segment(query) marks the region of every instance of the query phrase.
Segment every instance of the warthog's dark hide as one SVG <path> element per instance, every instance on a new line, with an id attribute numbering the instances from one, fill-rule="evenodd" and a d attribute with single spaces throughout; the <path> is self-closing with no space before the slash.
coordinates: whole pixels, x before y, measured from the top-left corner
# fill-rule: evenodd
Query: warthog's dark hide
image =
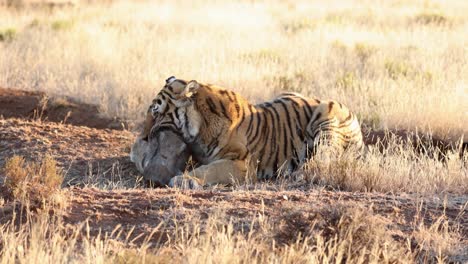
<path id="1" fill-rule="evenodd" d="M 130 158 L 137 168 L 143 175 L 144 179 L 156 186 L 166 186 L 172 177 L 182 174 L 190 155 L 189 149 L 180 136 L 169 130 L 164 130 L 158 132 L 155 136 L 150 139 L 137 138 L 132 147 Z"/>

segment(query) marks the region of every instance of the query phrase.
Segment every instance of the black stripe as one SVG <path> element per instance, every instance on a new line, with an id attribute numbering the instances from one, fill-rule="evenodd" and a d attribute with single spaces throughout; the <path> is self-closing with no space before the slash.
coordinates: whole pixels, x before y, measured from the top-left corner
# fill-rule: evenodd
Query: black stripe
<path id="1" fill-rule="evenodd" d="M 318 120 L 321 118 L 322 113 L 320 112 L 318 112 L 313 119 L 314 120 L 311 120 L 307 123 L 312 124 L 313 124 Z M 327 121 L 326 119 L 325 121 Z"/>
<path id="2" fill-rule="evenodd" d="M 229 101 L 233 102 L 234 100 L 231 96 L 229 92 L 230 91 L 224 90 L 220 90 L 219 92 L 220 94 L 228 97 Z"/>
<path id="3" fill-rule="evenodd" d="M 213 152 L 216 148 L 219 142 L 217 138 L 213 143 L 213 147 L 212 145 L 211 147 L 207 149 L 207 156 L 210 157 L 213 153 Z"/>
<path id="4" fill-rule="evenodd" d="M 258 136 L 259 130 L 262 123 L 262 117 L 264 114 L 264 112 L 260 112 L 258 108 L 255 116 L 256 116 L 257 123 L 256 123 L 255 127 L 255 132 L 251 135 L 248 136 L 249 144 L 250 146 L 254 143 Z M 250 138 L 250 136 L 253 136 L 253 138 Z M 253 128 L 252 131 L 254 131 Z"/>
<path id="5" fill-rule="evenodd" d="M 283 150 L 284 158 L 285 160 L 289 159 L 288 154 L 289 147 L 289 143 L 287 135 L 287 130 L 285 126 L 283 127 L 284 137 L 284 143 L 285 145 Z"/>
<path id="6" fill-rule="evenodd" d="M 294 100 L 290 98 L 282 98 L 285 100 L 290 101 L 293 105 L 292 109 L 293 108 L 298 121 L 300 125 L 301 127 L 302 125 L 302 121 L 300 113 L 298 110 L 299 109 L 301 109 L 300 105 Z"/>
<path id="7" fill-rule="evenodd" d="M 179 121 L 180 119 L 178 111 L 180 109 L 175 109 L 173 112 L 175 117 L 176 118 L 174 119 Z"/>
<path id="8" fill-rule="evenodd" d="M 161 90 L 160 93 L 162 95 L 166 95 L 170 98 L 174 100 L 176 100 L 176 98 L 171 94 L 165 90 Z"/>
<path id="9" fill-rule="evenodd" d="M 254 136 L 254 138 L 251 144 L 248 145 L 250 145 L 256 142 L 251 148 L 252 152 L 255 152 L 256 149 L 263 136 L 265 135 L 265 132 L 268 120 L 266 115 L 265 112 L 266 111 L 261 112 L 262 115 L 259 115 L 259 125 L 257 127 L 256 132 Z M 260 126 L 261 123 L 262 125 L 262 131 L 260 135 L 259 135 L 258 131 Z M 263 119 L 265 119 L 264 122 L 260 122 Z M 258 139 L 258 140 L 255 139 L 259 138 Z M 259 159 L 261 158 L 260 156 Z"/>
<path id="10" fill-rule="evenodd" d="M 280 125 L 280 121 L 279 116 L 275 108 L 273 107 L 272 109 L 275 114 L 275 119 L 272 113 L 271 117 L 272 115 L 272 121 L 271 125 L 272 131 L 272 135 L 270 139 L 270 155 L 267 160 L 266 164 L 270 164 L 272 160 L 273 156 L 276 156 L 276 160 L 278 159 L 278 155 L 279 151 L 278 149 L 280 145 L 280 142 L 276 142 L 280 137 L 281 136 L 277 137 L 276 134 L 277 130 L 276 127 L 277 127 L 276 123 L 278 123 L 278 127 Z M 279 129 L 280 133 L 282 132 Z M 275 164 L 272 165 L 275 166 Z"/>
<path id="11" fill-rule="evenodd" d="M 293 136 L 293 126 L 291 123 L 291 119 L 288 108 L 287 107 L 285 103 L 281 101 L 280 103 L 284 110 L 286 115 L 286 119 L 288 126 L 289 130 L 289 134 L 292 139 Z M 288 146 L 286 143 L 286 149 L 284 150 L 285 156 L 285 158 L 288 158 L 287 151 Z M 284 136 L 285 142 L 287 142 L 287 138 L 286 131 Z"/>
<path id="12" fill-rule="evenodd" d="M 280 141 L 281 135 L 281 120 L 279 115 L 276 109 L 273 105 L 272 109 L 275 115 L 275 118 L 273 119 L 272 128 L 274 133 L 271 139 L 271 153 L 275 153 L 276 157 L 276 161 L 274 165 L 275 167 L 275 164 L 277 168 L 278 157 L 278 153 L 279 155 L 281 145 L 279 141 Z M 278 138 L 276 135 L 277 129 L 276 129 L 278 126 L 278 131 L 279 133 Z M 268 163 L 269 164 L 270 163 L 270 159 L 269 158 Z M 274 145 L 275 149 L 273 151 L 273 147 Z"/>
<path id="13" fill-rule="evenodd" d="M 347 118 L 343 121 L 341 123 L 339 126 L 340 127 L 342 127 L 350 125 L 354 120 L 354 118 L 352 117 L 354 117 L 352 113 L 350 113 Z"/>
<path id="14" fill-rule="evenodd" d="M 249 105 L 249 109 L 250 113 L 249 116 L 250 118 L 246 134 L 247 134 L 247 138 L 251 137 L 250 136 L 251 130 L 252 128 L 252 124 L 254 119 L 258 114 L 258 112 L 254 114 L 253 111 L 253 106 L 251 105 Z"/>
<path id="15" fill-rule="evenodd" d="M 208 97 L 206 100 L 206 102 L 208 106 L 210 111 L 215 114 L 218 115 L 219 115 L 218 110 L 217 112 L 216 106 L 211 98 Z"/>
<path id="16" fill-rule="evenodd" d="M 333 107 L 334 103 L 332 100 L 330 103 L 329 101 L 328 108 L 328 112 L 330 113 Z"/>
<path id="17" fill-rule="evenodd" d="M 303 98 L 299 97 L 299 98 L 304 104 L 305 105 L 304 108 L 306 111 L 306 119 L 309 119 L 313 112 L 312 108 L 311 107 L 307 101 Z"/>
<path id="18" fill-rule="evenodd" d="M 267 107 L 266 109 L 265 107 L 265 111 L 266 115 L 265 116 L 266 120 L 264 128 L 262 131 L 262 135 L 264 136 L 265 140 L 265 142 L 262 147 L 259 153 L 259 157 L 261 160 L 262 161 L 268 161 L 268 159 L 265 159 L 264 154 L 265 154 L 265 150 L 267 145 L 270 133 L 270 128 L 268 125 L 268 116 L 271 116 L 272 120 L 272 124 L 274 122 L 273 117 L 273 116 Z M 273 150 L 271 148 L 268 158 L 271 156 Z M 271 132 L 273 133 L 274 132 L 274 128 L 273 127 Z M 267 130 L 265 134 L 264 130 L 266 130 Z M 273 146 L 272 144 L 271 147 Z"/>
<path id="19" fill-rule="evenodd" d="M 228 148 L 225 148 L 228 146 L 225 146 L 221 148 L 216 155 L 219 157 L 225 157 L 223 156 L 227 153 L 224 152 L 228 150 Z"/>
<path id="20" fill-rule="evenodd" d="M 236 130 L 238 130 L 240 128 L 242 124 L 245 120 L 245 116 L 246 114 L 244 108 L 239 109 L 241 110 L 241 119 L 238 123 Z"/>
<path id="21" fill-rule="evenodd" d="M 222 111 L 223 115 L 229 120 L 232 121 L 228 114 L 224 105 L 221 101 L 220 104 Z"/>
<path id="22" fill-rule="evenodd" d="M 240 105 L 236 102 L 234 106 L 235 106 L 237 117 L 239 116 L 240 112 Z"/>

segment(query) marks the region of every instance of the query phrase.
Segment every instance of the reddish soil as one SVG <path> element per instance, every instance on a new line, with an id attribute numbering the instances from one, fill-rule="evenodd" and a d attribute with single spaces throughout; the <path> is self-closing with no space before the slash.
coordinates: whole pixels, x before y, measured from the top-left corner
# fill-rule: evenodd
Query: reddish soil
<path id="1" fill-rule="evenodd" d="M 101 230 L 110 232 L 118 225 L 128 228 L 135 227 L 134 236 L 145 235 L 142 239 L 161 223 L 164 223 L 164 237 L 155 236 L 154 239 L 164 239 L 175 227 L 174 218 L 180 225 L 197 218 L 203 220 L 214 214 L 221 212 L 225 213 L 226 223 L 231 220 L 235 228 L 248 232 L 249 225 L 258 214 L 262 213 L 275 223 L 284 221 L 283 230 L 279 230 L 277 235 L 280 243 L 292 242 L 299 232 L 306 234 L 313 225 L 313 221 L 329 217 L 333 209 L 339 205 L 347 207 L 360 207 L 388 219 L 390 228 L 397 234 L 412 232 L 420 221 L 430 224 L 440 217 L 444 208 L 444 200 L 437 198 L 418 198 L 413 195 L 391 195 L 376 193 L 356 193 L 329 191 L 313 188 L 307 191 L 274 191 L 260 190 L 238 191 L 221 190 L 201 191 L 179 191 L 168 189 L 125 190 L 111 191 L 71 188 L 72 197 L 71 206 L 65 216 L 66 223 L 77 224 L 88 219 L 92 231 L 97 233 Z M 468 197 L 453 197 L 445 207 L 445 215 L 451 223 L 461 223 L 460 232 L 468 238 L 468 219 L 463 207 Z M 422 209 L 418 214 L 418 207 L 422 204 Z M 292 219 L 299 216 L 299 219 Z"/>
<path id="2" fill-rule="evenodd" d="M 0 115 L 4 118 L 21 118 L 29 120 L 39 120 L 71 124 L 77 126 L 84 126 L 92 128 L 105 129 L 105 128 L 121 130 L 127 127 L 127 124 L 118 118 L 107 118 L 101 115 L 97 106 L 78 102 L 71 98 L 66 97 L 54 98 L 50 98 L 44 93 L 1 88 L 0 86 Z"/>
<path id="3" fill-rule="evenodd" d="M 262 212 L 281 227 L 275 236 L 280 243 L 290 243 L 300 231 L 303 235 L 310 232 L 314 221 L 329 218 L 331 211 L 338 204 L 361 207 L 388 219 L 389 228 L 399 237 L 414 230 L 419 219 L 429 224 L 434 223 L 444 212 L 449 222 L 460 223 L 460 231 L 468 248 L 468 219 L 466 205 L 468 201 L 468 195 L 448 197 L 445 207 L 444 201 L 436 197 L 419 198 L 415 195 L 403 194 L 359 193 L 326 191 L 310 185 L 305 190 L 293 189 L 276 191 L 274 186 L 267 190 L 233 191 L 229 189 L 219 189 L 196 191 L 179 191 L 171 189 L 147 189 L 137 188 L 126 190 L 107 190 L 86 187 L 104 183 L 110 185 L 124 182 L 127 187 L 136 185 L 137 172 L 127 156 L 135 135 L 115 123 L 116 119 L 105 118 L 98 113 L 98 107 L 65 100 L 69 104 L 52 99 L 43 107 L 42 101 L 45 95 L 41 93 L 0 89 L 0 167 L 3 167 L 5 160 L 15 154 L 24 156 L 30 159 L 39 159 L 46 154 L 52 155 L 66 172 L 65 186 L 74 186 L 67 190 L 69 205 L 64 214 L 65 224 L 75 225 L 89 220 L 91 234 L 96 234 L 100 231 L 111 232 L 118 224 L 126 228 L 135 227 L 133 236 L 150 234 L 161 222 L 165 226 L 152 238 L 162 242 L 173 234 L 175 218 L 179 223 L 189 222 L 194 217 L 203 220 L 215 212 L 226 212 L 225 217 L 231 218 L 236 229 L 248 230 L 253 218 Z M 12 207 L 5 206 L 0 211 L 0 222 L 4 223 L 11 218 Z M 366 137 L 367 143 L 375 143 L 379 139 L 385 138 L 383 132 L 369 132 Z M 2 185 L 0 192 L 4 198 L 9 198 L 7 190 Z M 399 134 L 403 140 L 408 134 L 403 132 Z M 0 186 L 3 181 L 0 169 Z M 65 116 L 71 112 L 64 125 Z M 37 119 L 38 113 L 42 113 L 42 117 Z"/>

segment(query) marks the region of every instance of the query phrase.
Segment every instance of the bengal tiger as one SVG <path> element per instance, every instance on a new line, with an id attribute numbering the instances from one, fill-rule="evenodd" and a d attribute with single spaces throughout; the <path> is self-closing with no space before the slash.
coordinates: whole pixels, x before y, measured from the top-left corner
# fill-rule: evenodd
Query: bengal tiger
<path id="1" fill-rule="evenodd" d="M 246 180 L 271 179 L 278 175 L 278 171 L 287 172 L 294 171 L 317 151 L 317 147 L 323 144 L 329 145 L 339 150 L 354 149 L 363 149 L 363 140 L 360 125 L 356 116 L 344 105 L 336 101 L 307 98 L 297 93 L 284 93 L 270 101 L 253 105 L 239 94 L 215 85 L 198 82 L 194 80 L 189 82 L 172 76 L 166 80 L 166 84 L 154 99 L 150 107 L 152 114 L 158 117 L 152 128 L 154 130 L 170 128 L 183 136 L 184 140 L 192 149 L 192 154 L 202 165 L 185 175 L 177 176 L 171 179 L 169 186 L 199 186 L 215 184 L 228 184 L 234 181 L 241 182 Z"/>

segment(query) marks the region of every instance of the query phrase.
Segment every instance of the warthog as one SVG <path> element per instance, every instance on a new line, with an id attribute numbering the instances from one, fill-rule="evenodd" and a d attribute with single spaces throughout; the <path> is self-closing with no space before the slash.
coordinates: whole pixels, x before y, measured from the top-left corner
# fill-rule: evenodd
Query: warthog
<path id="1" fill-rule="evenodd" d="M 172 177 L 182 174 L 189 159 L 190 155 L 189 149 L 180 136 L 169 130 L 163 130 L 158 132 L 155 136 L 150 139 L 138 137 L 132 147 L 130 155 L 130 159 L 136 166 L 139 172 L 143 174 L 144 179 L 152 183 L 156 186 L 166 186 Z"/>

